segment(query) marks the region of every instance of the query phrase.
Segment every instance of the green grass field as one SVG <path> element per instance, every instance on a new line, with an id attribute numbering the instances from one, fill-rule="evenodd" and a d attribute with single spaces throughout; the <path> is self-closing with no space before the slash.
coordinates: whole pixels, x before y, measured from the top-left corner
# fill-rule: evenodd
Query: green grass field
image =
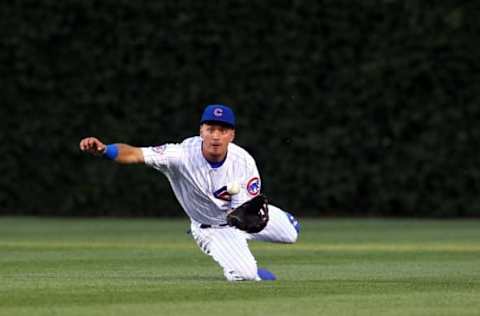
<path id="1" fill-rule="evenodd" d="M 188 227 L 187 220 L 135 219 L 49 219 L 0 217 L 0 315 L 229 315 L 455 315 L 480 315 L 480 221 L 358 220 L 303 220 L 303 230 L 297 244 L 287 245 L 252 242 L 251 246 L 260 266 L 267 267 L 276 273 L 280 280 L 275 282 L 254 282 L 232 283 L 224 281 L 222 271 L 211 258 L 203 255 L 185 231 Z"/>

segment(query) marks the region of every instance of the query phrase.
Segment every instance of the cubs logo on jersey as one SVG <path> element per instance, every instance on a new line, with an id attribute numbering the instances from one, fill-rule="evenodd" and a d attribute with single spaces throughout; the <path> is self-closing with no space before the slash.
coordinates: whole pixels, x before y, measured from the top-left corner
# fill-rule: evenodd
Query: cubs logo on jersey
<path id="1" fill-rule="evenodd" d="M 248 181 L 247 186 L 247 191 L 251 196 L 255 196 L 259 194 L 261 189 L 260 179 L 258 177 L 254 177 Z"/>
<path id="2" fill-rule="evenodd" d="M 223 186 L 223 187 L 217 190 L 213 193 L 216 198 L 226 201 L 231 201 L 231 196 L 228 192 L 227 190 L 227 186 Z"/>

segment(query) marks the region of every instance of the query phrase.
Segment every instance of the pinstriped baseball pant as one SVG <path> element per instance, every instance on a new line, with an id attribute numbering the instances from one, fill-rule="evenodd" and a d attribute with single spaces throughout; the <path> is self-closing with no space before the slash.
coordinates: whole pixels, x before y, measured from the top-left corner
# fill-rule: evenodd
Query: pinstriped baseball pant
<path id="1" fill-rule="evenodd" d="M 206 228 L 201 228 L 199 223 L 192 222 L 191 227 L 192 236 L 202 251 L 213 258 L 223 269 L 226 279 L 230 281 L 253 280 L 259 280 L 257 273 L 257 263 L 248 246 L 248 240 L 258 240 L 279 243 L 294 243 L 298 236 L 297 231 L 288 216 L 289 214 L 272 205 L 269 205 L 269 221 L 267 225 L 260 233 L 250 234 L 229 226 Z"/>

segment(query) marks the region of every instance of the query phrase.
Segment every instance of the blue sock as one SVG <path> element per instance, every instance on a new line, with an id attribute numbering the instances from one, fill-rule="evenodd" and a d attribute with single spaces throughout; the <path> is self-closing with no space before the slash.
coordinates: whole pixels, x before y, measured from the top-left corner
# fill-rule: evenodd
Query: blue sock
<path id="1" fill-rule="evenodd" d="M 276 276 L 273 273 L 266 269 L 262 268 L 258 268 L 257 271 L 257 273 L 261 280 L 266 281 L 272 281 L 276 280 Z"/>
<path id="2" fill-rule="evenodd" d="M 289 220 L 294 227 L 298 234 L 299 233 L 300 233 L 301 226 L 297 219 L 291 214 L 287 212 L 285 212 Z"/>

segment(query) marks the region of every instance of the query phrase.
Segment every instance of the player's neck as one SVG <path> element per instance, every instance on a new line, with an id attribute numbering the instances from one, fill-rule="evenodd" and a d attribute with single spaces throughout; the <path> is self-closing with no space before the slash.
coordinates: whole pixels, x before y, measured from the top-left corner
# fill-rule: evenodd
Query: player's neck
<path id="1" fill-rule="evenodd" d="M 222 162 L 226 159 L 227 153 L 227 151 L 223 152 L 225 153 L 215 154 L 213 153 L 208 151 L 205 147 L 205 146 L 202 142 L 202 146 L 201 149 L 203 157 L 209 162 L 212 163 L 218 163 Z"/>
<path id="2" fill-rule="evenodd" d="M 213 163 L 220 163 L 224 161 L 226 159 L 227 153 L 225 153 L 222 155 L 212 155 L 207 153 L 203 151 L 202 152 L 202 153 L 204 157 L 208 162 Z"/>

